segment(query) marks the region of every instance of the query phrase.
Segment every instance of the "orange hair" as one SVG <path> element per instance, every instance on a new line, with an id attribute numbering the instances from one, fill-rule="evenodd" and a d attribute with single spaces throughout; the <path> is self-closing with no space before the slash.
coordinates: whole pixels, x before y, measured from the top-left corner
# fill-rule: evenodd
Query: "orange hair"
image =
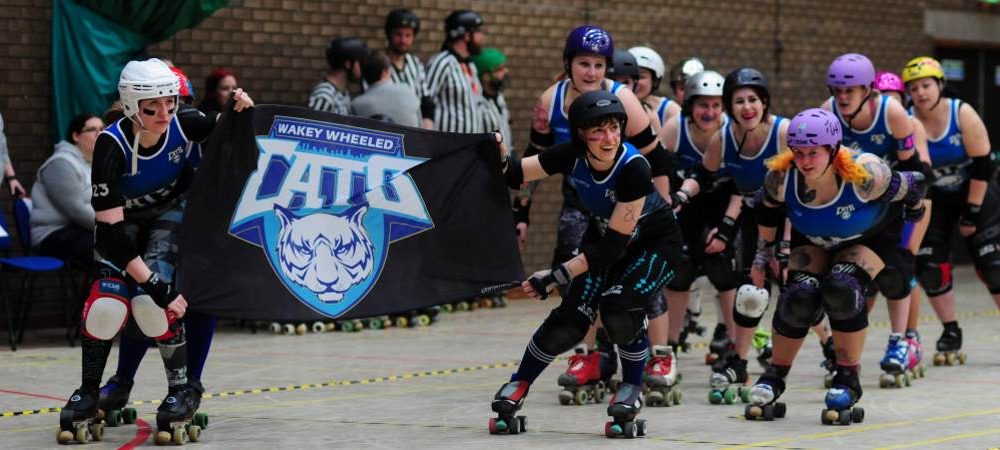
<path id="1" fill-rule="evenodd" d="M 838 176 L 842 179 L 853 184 L 859 184 L 871 178 L 871 174 L 854 159 L 854 151 L 843 146 L 837 153 L 834 163 L 834 168 Z M 785 151 L 767 160 L 765 163 L 768 169 L 772 171 L 788 171 L 793 165 L 794 155 L 794 151 Z"/>

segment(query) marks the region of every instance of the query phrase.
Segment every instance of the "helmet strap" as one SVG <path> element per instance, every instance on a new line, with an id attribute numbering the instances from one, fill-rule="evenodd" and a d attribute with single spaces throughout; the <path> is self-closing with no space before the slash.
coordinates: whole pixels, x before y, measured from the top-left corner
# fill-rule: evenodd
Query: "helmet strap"
<path id="1" fill-rule="evenodd" d="M 138 157 L 140 141 L 140 135 L 145 129 L 140 117 L 137 113 L 130 119 L 139 127 L 135 131 L 135 135 L 132 144 L 131 152 L 132 154 L 130 171 L 130 175 L 135 176 L 138 171 Z"/>
<path id="2" fill-rule="evenodd" d="M 931 106 L 930 110 L 933 110 L 941 101 L 943 97 L 943 91 L 945 84 L 942 80 L 938 79 L 936 79 L 939 89 L 939 94 L 935 103 Z"/>
<path id="3" fill-rule="evenodd" d="M 847 121 L 848 126 L 853 129 L 853 121 L 861 111 L 864 106 L 872 99 L 874 91 L 870 88 L 868 88 L 868 91 L 864 98 L 857 108 L 849 115 L 844 115 L 844 117 Z"/>

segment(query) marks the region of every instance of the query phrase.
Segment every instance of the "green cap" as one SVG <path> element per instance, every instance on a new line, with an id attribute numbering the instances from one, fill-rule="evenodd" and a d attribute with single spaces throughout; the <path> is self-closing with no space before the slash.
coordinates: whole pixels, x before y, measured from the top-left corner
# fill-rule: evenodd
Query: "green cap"
<path id="1" fill-rule="evenodd" d="M 507 57 L 499 50 L 495 48 L 483 48 L 479 54 L 471 57 L 472 62 L 476 65 L 477 69 L 480 73 L 492 72 L 502 65 L 507 62 Z"/>

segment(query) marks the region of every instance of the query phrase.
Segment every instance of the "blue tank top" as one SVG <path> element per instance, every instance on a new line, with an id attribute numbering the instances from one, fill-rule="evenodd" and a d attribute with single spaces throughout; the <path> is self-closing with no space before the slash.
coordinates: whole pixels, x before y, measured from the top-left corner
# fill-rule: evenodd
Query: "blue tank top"
<path id="1" fill-rule="evenodd" d="M 831 248 L 843 242 L 862 237 L 864 233 L 872 229 L 882 221 L 888 210 L 888 203 L 883 201 L 865 201 L 858 196 L 855 185 L 843 181 L 838 195 L 825 205 L 813 206 L 806 205 L 799 200 L 797 186 L 799 177 L 793 167 L 787 174 L 785 184 L 785 203 L 793 229 L 804 235 L 813 243 L 824 248 Z"/>
<path id="2" fill-rule="evenodd" d="M 780 146 L 780 127 L 786 119 L 779 116 L 774 116 L 774 120 L 767 138 L 764 142 L 762 149 L 753 158 L 739 154 L 738 139 L 733 135 L 732 122 L 727 123 L 722 130 L 723 135 L 722 148 L 722 168 L 733 180 L 738 190 L 743 194 L 755 192 L 762 187 L 764 178 L 768 170 L 763 163 L 778 153 Z"/>
<path id="3" fill-rule="evenodd" d="M 135 203 L 139 206 L 155 202 L 156 198 L 169 194 L 173 186 L 189 165 L 187 158 L 189 141 L 182 131 L 178 118 L 175 114 L 168 127 L 164 143 L 153 155 L 147 156 L 138 155 L 138 171 L 132 175 L 132 162 L 133 154 L 132 143 L 125 137 L 121 126 L 127 126 L 131 122 L 125 117 L 103 132 L 111 135 L 121 148 L 125 162 L 122 175 L 118 182 L 120 190 L 127 200 L 126 208 Z M 148 199 L 138 200 L 149 195 Z"/>
<path id="4" fill-rule="evenodd" d="M 698 165 L 702 164 L 703 158 L 703 151 L 697 147 L 692 140 L 687 128 L 688 118 L 682 113 L 678 115 L 679 123 L 677 147 L 675 153 L 678 159 L 680 169 L 685 172 Z M 722 129 L 729 125 L 729 117 L 723 114 L 723 120 Z"/>
<path id="5" fill-rule="evenodd" d="M 644 158 L 641 154 L 632 144 L 624 143 L 624 150 L 605 178 L 599 181 L 595 180 L 591 169 L 585 159 L 577 159 L 571 171 L 565 178 L 576 188 L 582 208 L 587 211 L 590 215 L 606 222 L 610 219 L 617 202 L 615 192 L 618 179 L 623 167 L 630 161 L 637 158 Z M 643 209 L 643 216 L 653 211 L 665 206 L 663 199 L 655 189 L 646 198 Z"/>
<path id="6" fill-rule="evenodd" d="M 933 170 L 936 178 L 933 188 L 945 191 L 955 191 L 960 190 L 968 179 L 967 166 L 972 163 L 966 152 L 962 139 L 959 120 L 959 113 L 961 101 L 957 99 L 948 99 L 949 117 L 949 122 L 943 134 L 933 138 L 928 136 L 927 143 Z M 910 113 L 914 112 L 911 106 Z"/>
<path id="7" fill-rule="evenodd" d="M 656 115 L 660 122 L 661 127 L 665 125 L 667 121 L 667 110 L 672 101 L 670 98 L 662 97 L 659 104 L 656 108 Z"/>
<path id="8" fill-rule="evenodd" d="M 831 96 L 830 100 L 832 109 L 840 120 L 843 131 L 843 144 L 857 151 L 863 151 L 884 158 L 896 147 L 895 139 L 890 130 L 888 122 L 887 106 L 891 100 L 890 97 L 880 95 L 878 104 L 872 124 L 868 129 L 859 131 L 849 127 L 838 108 L 837 104 Z"/>
<path id="9" fill-rule="evenodd" d="M 571 141 L 570 128 L 569 122 L 564 105 L 567 92 L 571 84 L 571 80 L 567 79 L 557 82 L 557 85 L 548 116 L 549 126 L 554 136 L 554 144 L 566 143 Z M 611 83 L 604 83 L 610 93 L 616 94 L 623 87 L 620 83 L 609 80 L 604 80 Z"/>

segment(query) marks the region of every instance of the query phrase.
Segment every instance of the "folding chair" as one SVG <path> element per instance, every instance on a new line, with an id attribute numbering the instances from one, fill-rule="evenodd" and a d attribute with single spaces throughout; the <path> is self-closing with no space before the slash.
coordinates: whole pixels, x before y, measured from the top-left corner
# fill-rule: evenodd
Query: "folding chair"
<path id="1" fill-rule="evenodd" d="M 10 256 L 11 238 L 5 216 L 0 213 L 0 251 L 6 256 L 0 259 L 0 294 L 3 298 L 4 311 L 8 321 L 8 340 L 12 351 L 16 351 L 17 347 L 23 341 L 24 327 L 31 306 L 30 295 L 34 289 L 34 282 L 38 274 L 60 271 L 66 265 L 57 258 L 38 256 L 31 256 L 30 221 L 31 199 L 19 198 L 14 200 L 14 215 L 21 244 L 23 248 L 25 256 Z M 19 273 L 21 277 L 15 305 L 11 305 L 11 296 L 7 290 L 7 274 Z M 64 301 L 63 308 L 68 324 L 72 316 Z M 66 292 L 62 276 L 59 276 L 60 292 Z M 67 337 L 71 336 L 68 329 Z"/>

